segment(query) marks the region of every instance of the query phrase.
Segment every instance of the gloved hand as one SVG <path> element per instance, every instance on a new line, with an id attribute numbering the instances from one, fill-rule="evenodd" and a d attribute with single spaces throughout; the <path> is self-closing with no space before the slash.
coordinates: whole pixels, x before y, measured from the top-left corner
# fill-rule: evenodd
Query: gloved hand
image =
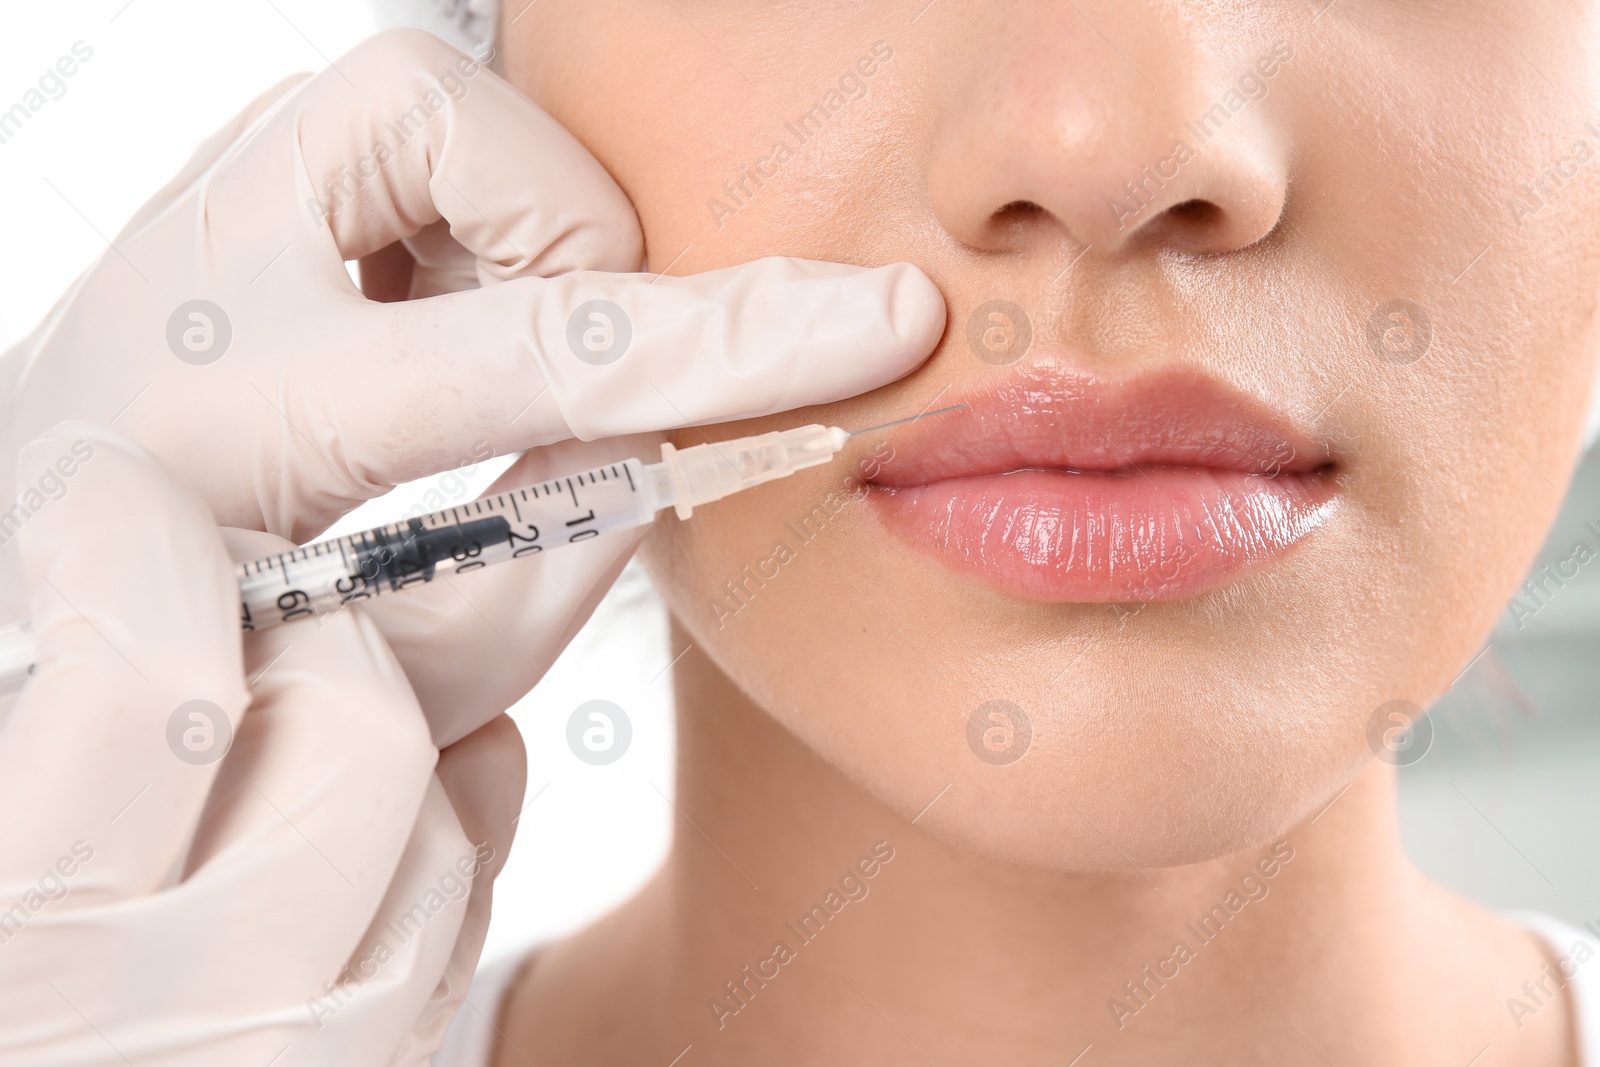
<path id="1" fill-rule="evenodd" d="M 141 210 L 35 332 L 0 363 L 0 471 L 29 436 L 65 417 L 112 423 L 162 459 L 206 500 L 218 522 L 307 541 L 349 509 L 398 483 L 474 460 L 575 438 L 584 441 L 762 414 L 854 395 L 904 375 L 927 356 L 942 334 L 945 307 L 934 285 L 910 264 L 869 269 L 777 258 L 691 277 L 641 276 L 643 237 L 626 197 L 572 135 L 492 73 L 419 31 L 392 30 L 369 40 L 316 76 L 279 85 L 206 143 L 182 173 Z M 544 560 L 452 578 L 369 609 L 414 686 L 440 745 L 466 735 L 528 691 L 580 625 L 641 537 L 617 534 Z M 369 302 L 350 281 L 343 263 L 403 242 L 419 265 L 406 302 Z M 638 440 L 530 453 L 497 484 L 509 486 L 651 448 Z M 0 581 L 0 621 L 23 616 L 11 582 Z M 667 269 L 683 249 L 652 249 L 653 265 Z M 456 292 L 465 262 L 484 287 Z"/>
<path id="2" fill-rule="evenodd" d="M 18 479 L 47 500 L 16 531 L 39 656 L 37 669 L 13 704 L 0 743 L 0 1064 L 48 1067 L 255 1065 L 333 1067 L 425 1063 L 476 963 L 488 917 L 488 883 L 503 861 L 524 773 L 514 728 L 505 717 L 438 755 L 407 681 L 380 635 L 359 607 L 327 618 L 321 627 L 277 628 L 241 640 L 233 560 L 205 504 L 150 455 L 112 430 L 69 421 L 21 449 Z M 286 548 L 283 539 L 253 531 L 226 531 L 237 559 Z M 98 527 L 116 515 L 118 552 L 106 553 Z"/>

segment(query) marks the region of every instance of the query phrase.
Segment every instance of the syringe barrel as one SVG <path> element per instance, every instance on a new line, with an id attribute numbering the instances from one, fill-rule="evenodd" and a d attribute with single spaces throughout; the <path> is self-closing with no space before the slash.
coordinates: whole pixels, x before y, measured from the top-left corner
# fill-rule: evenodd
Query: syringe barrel
<path id="1" fill-rule="evenodd" d="M 643 463 L 632 458 L 542 483 L 481 498 L 465 504 L 243 564 L 236 571 L 241 593 L 241 624 L 246 631 L 335 611 L 349 604 L 375 599 L 440 577 L 458 575 L 650 522 L 658 509 L 646 483 Z"/>
<path id="2" fill-rule="evenodd" d="M 850 436 L 842 429 L 816 424 L 678 450 L 669 443 L 662 446 L 663 463 L 646 466 L 647 479 L 657 494 L 659 506 L 673 505 L 680 519 L 688 519 L 697 506 L 831 460 Z"/>

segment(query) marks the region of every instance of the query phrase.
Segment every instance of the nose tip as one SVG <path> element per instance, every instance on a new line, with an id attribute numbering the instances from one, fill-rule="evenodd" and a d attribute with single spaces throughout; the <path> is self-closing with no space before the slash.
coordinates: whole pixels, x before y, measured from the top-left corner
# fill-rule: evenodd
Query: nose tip
<path id="1" fill-rule="evenodd" d="M 1092 5 L 1097 27 L 1134 51 L 1109 50 L 1068 12 L 1040 13 L 994 31 L 1008 35 L 1017 61 L 1004 75 L 977 68 L 950 98 L 937 133 L 929 182 L 935 213 L 953 237 L 981 250 L 1016 251 L 1053 233 L 1101 256 L 1168 250 L 1194 254 L 1221 253 L 1253 245 L 1275 229 L 1288 196 L 1287 150 L 1277 128 L 1273 83 L 1293 54 L 1287 46 L 1265 45 L 1248 54 L 1230 43 L 1195 38 L 1159 19 L 1150 6 Z M 1143 71 L 1160 72 L 1158 82 L 1144 76 Z"/>

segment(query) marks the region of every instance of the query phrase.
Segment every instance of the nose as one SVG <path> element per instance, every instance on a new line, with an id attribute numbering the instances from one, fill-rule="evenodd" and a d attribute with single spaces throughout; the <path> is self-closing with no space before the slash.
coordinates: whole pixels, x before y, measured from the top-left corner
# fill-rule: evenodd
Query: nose
<path id="1" fill-rule="evenodd" d="M 1079 0 L 1068 4 L 988 1 L 980 30 L 989 42 L 964 41 L 957 75 L 946 80 L 930 161 L 930 193 L 935 214 L 949 233 L 969 247 L 1011 252 L 1062 229 L 1077 246 L 1103 256 L 1129 256 L 1160 249 L 1195 254 L 1224 253 L 1249 246 L 1272 232 L 1284 208 L 1288 184 L 1287 146 L 1274 118 L 1273 84 L 1294 57 L 1289 43 L 1269 40 L 1241 46 L 1242 34 L 1210 22 L 1203 31 L 1173 16 L 1169 5 L 1140 0 Z"/>

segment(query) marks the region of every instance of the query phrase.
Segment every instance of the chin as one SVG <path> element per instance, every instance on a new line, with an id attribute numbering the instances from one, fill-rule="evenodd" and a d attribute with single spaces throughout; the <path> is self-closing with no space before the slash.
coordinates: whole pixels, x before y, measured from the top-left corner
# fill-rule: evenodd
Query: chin
<path id="1" fill-rule="evenodd" d="M 1123 737 L 1073 746 L 1062 739 L 1038 741 L 1026 758 L 999 774 L 967 771 L 917 824 L 962 851 L 1022 867 L 1066 873 L 1126 873 L 1138 880 L 1137 871 L 1205 863 L 1257 848 L 1286 835 L 1339 794 L 1371 755 L 1364 751 L 1303 750 L 1257 738 L 1216 738 L 1215 743 L 1172 745 L 1143 756 L 1136 732 Z M 909 818 L 917 814 L 895 797 L 883 797 Z"/>

